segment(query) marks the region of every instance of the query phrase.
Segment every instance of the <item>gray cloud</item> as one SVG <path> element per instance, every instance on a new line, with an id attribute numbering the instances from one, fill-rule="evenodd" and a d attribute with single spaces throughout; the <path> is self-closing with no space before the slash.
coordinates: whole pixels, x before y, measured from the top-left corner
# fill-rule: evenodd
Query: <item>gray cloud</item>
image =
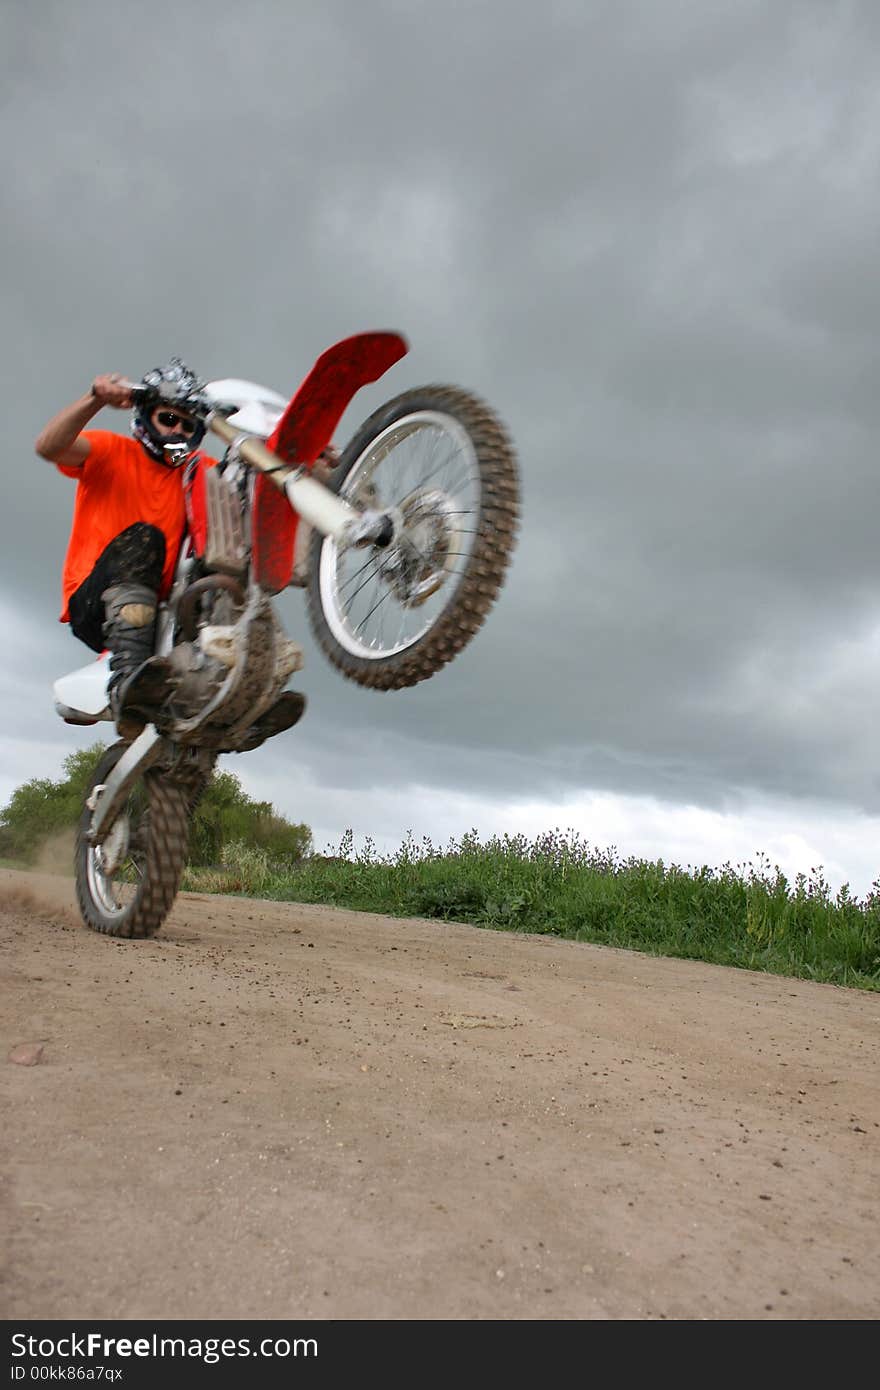
<path id="1" fill-rule="evenodd" d="M 212 5 L 7 5 L 2 18 L 3 377 L 8 390 L 3 592 L 41 639 L 33 649 L 33 702 L 7 698 L 22 741 L 86 736 L 48 729 L 35 691 L 86 655 L 53 620 L 73 489 L 31 454 L 42 421 L 104 368 L 138 373 L 177 350 L 207 376 L 243 375 L 291 391 L 326 344 L 361 327 L 399 326 L 412 341 L 411 356 L 354 402 L 340 437 L 386 397 L 423 381 L 450 380 L 482 392 L 509 422 L 523 464 L 524 526 L 510 581 L 483 634 L 447 672 L 415 691 L 380 697 L 344 684 L 304 635 L 310 710 L 294 752 L 319 780 L 348 787 L 419 784 L 509 796 L 529 787 L 551 798 L 588 785 L 719 805 L 739 789 L 835 799 L 872 812 L 880 807 L 880 742 L 874 717 L 880 601 L 875 532 L 879 289 L 872 269 L 880 218 L 876 10 L 866 4 L 654 3 L 457 4 L 363 3 Z M 280 601 L 291 634 L 305 631 L 301 597 Z M 280 748 L 253 755 L 258 775 L 282 756 Z"/>

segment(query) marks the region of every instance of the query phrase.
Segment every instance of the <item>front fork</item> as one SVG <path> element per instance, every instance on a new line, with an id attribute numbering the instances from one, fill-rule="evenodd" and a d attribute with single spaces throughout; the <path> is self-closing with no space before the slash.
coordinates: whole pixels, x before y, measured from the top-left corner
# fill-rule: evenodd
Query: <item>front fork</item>
<path id="1" fill-rule="evenodd" d="M 147 725 L 142 732 L 131 744 L 112 770 L 107 782 L 94 787 L 86 804 L 93 814 L 87 838 L 94 844 L 100 844 L 107 835 L 139 777 L 158 761 L 164 750 L 165 741 L 153 725 Z"/>
<path id="2" fill-rule="evenodd" d="M 169 772 L 184 776 L 194 784 L 210 773 L 215 758 L 208 750 L 183 749 L 158 732 L 153 724 L 148 724 L 141 733 L 131 744 L 113 768 L 106 782 L 94 787 L 86 803 L 93 816 L 86 836 L 91 844 L 100 845 L 110 833 L 132 790 L 140 777 L 151 768 L 161 762 L 166 764 Z"/>
<path id="3" fill-rule="evenodd" d="M 287 497 L 293 509 L 310 527 L 346 546 L 377 545 L 384 548 L 393 542 L 399 524 L 394 513 L 374 510 L 360 510 L 326 487 L 304 467 L 284 464 L 259 439 L 239 433 L 222 415 L 214 412 L 207 419 L 208 427 L 233 448 L 245 462 L 266 475 Z"/>

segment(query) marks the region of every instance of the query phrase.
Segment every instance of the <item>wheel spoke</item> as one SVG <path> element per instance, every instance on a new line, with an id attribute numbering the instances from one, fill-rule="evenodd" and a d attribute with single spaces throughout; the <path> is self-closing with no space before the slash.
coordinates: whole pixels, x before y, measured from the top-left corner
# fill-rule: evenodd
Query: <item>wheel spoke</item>
<path id="1" fill-rule="evenodd" d="M 479 532 L 475 523 L 482 495 L 480 466 L 470 434 L 455 416 L 424 409 L 404 417 L 377 435 L 354 464 L 343 485 L 342 496 L 381 499 L 386 510 L 399 509 L 401 531 L 394 547 L 359 563 L 330 538 L 323 543 L 319 565 L 322 608 L 334 638 L 348 654 L 368 660 L 385 659 L 416 644 L 435 623 L 453 598 Z M 460 524 L 471 517 L 470 527 Z"/>
<path id="2" fill-rule="evenodd" d="M 373 560 L 374 567 L 372 572 L 368 575 L 353 593 L 347 597 L 348 604 L 352 605 L 357 597 L 366 586 L 374 579 L 378 578 L 381 562 L 376 556 Z"/>
<path id="3" fill-rule="evenodd" d="M 352 575 L 343 581 L 340 585 L 340 593 L 346 587 L 357 579 L 371 564 L 378 568 L 379 560 L 375 554 L 370 554 L 362 566 Z M 355 597 L 360 590 L 359 588 L 350 598 Z"/>
<path id="4" fill-rule="evenodd" d="M 457 454 L 453 453 L 447 458 L 443 460 L 433 469 L 426 475 L 419 479 L 419 486 L 424 487 L 435 478 L 442 468 L 448 465 Z"/>
<path id="5" fill-rule="evenodd" d="M 374 613 L 387 601 L 391 594 L 391 590 L 387 590 L 377 601 L 369 611 L 365 617 L 358 626 L 356 630 L 358 635 L 362 632 L 364 627 Z"/>

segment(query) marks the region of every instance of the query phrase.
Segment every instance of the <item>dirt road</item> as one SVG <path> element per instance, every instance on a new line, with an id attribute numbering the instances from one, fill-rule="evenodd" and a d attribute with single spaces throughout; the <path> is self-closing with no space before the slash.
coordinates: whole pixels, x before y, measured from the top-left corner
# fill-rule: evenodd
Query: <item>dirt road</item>
<path id="1" fill-rule="evenodd" d="M 0 871 L 3 1252 L 2 1317 L 36 1319 L 876 1319 L 880 1311 L 880 995 L 541 938 L 301 906 L 184 895 L 156 940 L 130 944 L 95 935 L 79 924 L 70 880 Z"/>

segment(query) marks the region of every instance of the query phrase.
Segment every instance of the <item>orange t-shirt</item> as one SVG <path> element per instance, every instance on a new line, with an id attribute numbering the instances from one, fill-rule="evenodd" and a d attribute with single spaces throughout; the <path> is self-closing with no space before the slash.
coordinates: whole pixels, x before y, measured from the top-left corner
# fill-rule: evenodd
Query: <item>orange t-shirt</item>
<path id="1" fill-rule="evenodd" d="M 171 586 L 185 523 L 183 469 L 172 469 L 152 460 L 138 441 L 112 432 L 95 430 L 82 433 L 91 448 L 82 466 L 56 465 L 62 473 L 77 480 L 72 528 L 62 576 L 63 609 L 60 621 L 69 621 L 69 597 L 89 575 L 101 553 L 118 534 L 134 523 L 143 522 L 156 526 L 166 537 L 166 557 L 159 597 L 165 597 Z"/>

